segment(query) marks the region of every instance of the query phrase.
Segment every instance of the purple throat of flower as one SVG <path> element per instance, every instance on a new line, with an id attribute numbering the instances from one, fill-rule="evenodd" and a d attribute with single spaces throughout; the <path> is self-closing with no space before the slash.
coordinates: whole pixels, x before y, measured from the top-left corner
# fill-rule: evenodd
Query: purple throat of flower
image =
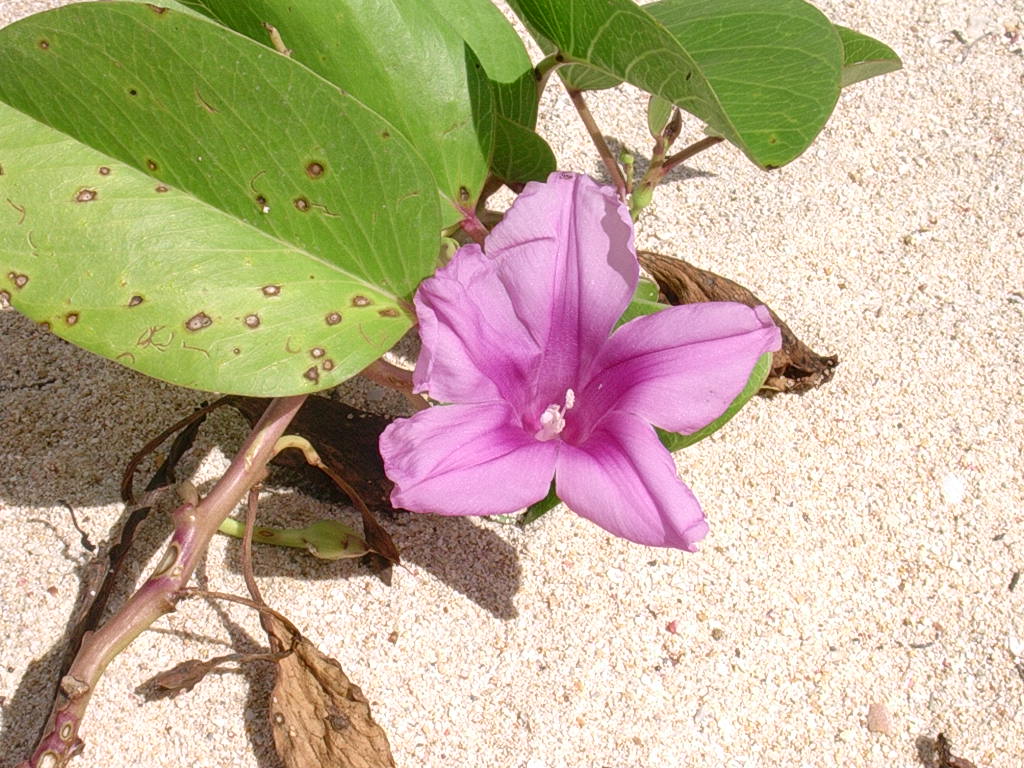
<path id="1" fill-rule="evenodd" d="M 557 172 L 544 183 L 530 182 L 482 245 L 463 245 L 446 266 L 422 283 L 414 299 L 423 347 L 414 374 L 414 389 L 444 403 L 391 423 L 379 439 L 386 473 L 395 485 L 390 499 L 396 508 L 445 515 L 511 514 L 545 497 L 553 481 L 558 496 L 571 510 L 613 534 L 640 544 L 693 550 L 709 530 L 703 511 L 690 489 L 679 479 L 674 459 L 662 445 L 653 427 L 689 435 L 718 419 L 742 391 L 761 355 L 781 348 L 781 335 L 766 308 L 732 303 L 708 303 L 672 307 L 616 325 L 635 293 L 639 275 L 630 216 L 613 191 L 582 175 Z"/>

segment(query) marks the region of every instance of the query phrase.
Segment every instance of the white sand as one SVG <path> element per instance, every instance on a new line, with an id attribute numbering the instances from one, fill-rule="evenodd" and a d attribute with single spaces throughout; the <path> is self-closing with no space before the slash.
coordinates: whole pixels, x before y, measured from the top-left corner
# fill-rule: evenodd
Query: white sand
<path id="1" fill-rule="evenodd" d="M 829 17 L 887 41 L 905 58 L 905 71 L 850 88 L 825 132 L 802 159 L 771 175 L 754 170 L 733 148 L 717 147 L 689 164 L 699 177 L 668 183 L 638 230 L 641 245 L 687 257 L 751 286 L 813 347 L 843 359 L 833 382 L 804 396 L 755 401 L 725 431 L 678 456 L 681 470 L 708 510 L 712 531 L 698 555 L 652 550 L 619 541 L 561 508 L 525 532 L 488 522 L 407 517 L 391 527 L 408 564 L 389 588 L 354 564 L 324 564 L 292 551 L 260 550 L 257 566 L 266 597 L 338 660 L 367 694 L 402 766 L 622 767 L 627 766 L 916 766 L 939 730 L 979 768 L 1017 768 L 1024 763 L 1024 665 L 1013 653 L 1024 636 L 1024 584 L 1010 592 L 1011 576 L 1023 568 L 1024 230 L 1019 191 L 1024 174 L 1024 59 L 1002 24 L 1023 22 L 1024 4 L 998 1 L 819 0 Z M 58 341 L 11 311 L 0 313 L 0 523 L 7 544 L 0 553 L 0 701 L 3 705 L 0 767 L 19 762 L 49 704 L 52 669 L 40 663 L 63 631 L 75 599 L 81 548 L 59 499 L 74 505 L 93 539 L 102 540 L 119 514 L 117 485 L 123 463 L 142 442 L 204 397 L 151 381 Z M 133 691 L 140 680 L 184 658 L 214 656 L 261 635 L 250 612 L 193 602 L 146 634 L 112 664 L 87 719 L 85 765 L 160 768 L 279 765 L 270 748 L 263 689 L 241 673 L 213 677 L 175 700 L 146 703 Z M 551 89 L 544 129 L 567 169 L 602 173 L 565 96 Z M 626 88 L 590 99 L 605 133 L 641 154 L 648 152 L 640 95 Z M 201 574 L 215 588 L 243 593 L 235 541 L 217 539 Z M 208 479 L 239 432 L 219 418 L 199 453 Z M 264 506 L 271 513 L 332 514 L 317 502 L 285 493 Z M 891 735 L 869 732 L 866 715 L 874 702 L 891 714 Z M 48 3 L 5 0 L 0 24 Z M 166 529 L 154 518 L 141 542 L 153 552 Z"/>

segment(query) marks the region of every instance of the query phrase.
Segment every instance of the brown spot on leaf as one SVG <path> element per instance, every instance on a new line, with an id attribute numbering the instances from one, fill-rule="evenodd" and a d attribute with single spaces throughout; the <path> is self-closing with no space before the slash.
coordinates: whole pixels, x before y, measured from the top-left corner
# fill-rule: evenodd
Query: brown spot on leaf
<path id="1" fill-rule="evenodd" d="M 319 178 L 324 174 L 324 167 L 320 162 L 312 161 L 306 167 L 306 172 L 309 177 L 314 179 Z"/>
<path id="2" fill-rule="evenodd" d="M 38 43 L 38 47 L 43 50 L 47 50 L 51 47 L 49 41 L 45 39 L 41 39 Z"/>
<path id="3" fill-rule="evenodd" d="M 270 297 L 275 297 L 281 294 L 281 286 L 279 285 L 270 284 L 262 287 L 262 292 L 265 296 Z"/>
<path id="4" fill-rule="evenodd" d="M 399 311 L 392 307 L 388 307 L 378 311 L 378 314 L 383 317 L 387 317 L 391 318 L 399 316 Z"/>
<path id="5" fill-rule="evenodd" d="M 304 197 L 297 197 L 293 202 L 296 209 L 302 212 L 306 212 L 310 209 L 310 204 L 308 200 Z"/>
<path id="6" fill-rule="evenodd" d="M 76 194 L 74 200 L 77 202 L 83 203 L 92 201 L 98 198 L 98 194 L 97 190 L 88 188 L 82 188 Z"/>
<path id="7" fill-rule="evenodd" d="M 383 130 L 381 134 L 381 138 L 386 140 L 390 138 L 390 134 L 387 130 Z"/>
<path id="8" fill-rule="evenodd" d="M 194 94 L 200 106 L 207 112 L 211 114 L 215 114 L 220 112 L 206 100 L 203 97 L 197 89 L 195 89 Z"/>
<path id="9" fill-rule="evenodd" d="M 130 96 L 134 96 L 138 95 L 138 91 L 133 88 L 128 90 L 128 92 Z"/>
<path id="10" fill-rule="evenodd" d="M 75 312 L 71 312 L 66 314 L 64 319 L 66 324 L 70 326 L 74 325 L 78 322 L 79 318 L 79 313 Z"/>
<path id="11" fill-rule="evenodd" d="M 157 185 L 155 188 L 155 192 L 158 193 L 165 193 L 169 191 L 169 189 L 167 186 L 160 184 L 162 185 Z"/>
<path id="12" fill-rule="evenodd" d="M 327 716 L 327 721 L 331 728 L 336 731 L 341 731 L 351 726 L 351 720 L 343 713 L 335 709 Z"/>
<path id="13" fill-rule="evenodd" d="M 241 349 L 236 347 L 232 349 L 232 353 L 235 355 L 240 355 L 241 353 Z"/>
<path id="14" fill-rule="evenodd" d="M 157 15 L 161 15 L 165 14 L 168 10 L 168 8 L 155 5 L 156 4 L 146 3 L 147 7 Z"/>
<path id="15" fill-rule="evenodd" d="M 459 190 L 459 198 L 462 203 L 468 203 L 470 199 L 470 192 L 465 186 L 461 186 Z"/>
<path id="16" fill-rule="evenodd" d="M 323 348 L 315 347 L 310 350 L 310 354 L 313 358 L 317 359 L 322 357 L 325 355 L 325 351 Z"/>
<path id="17" fill-rule="evenodd" d="M 9 198 L 6 199 L 7 204 L 19 214 L 19 219 L 18 223 L 19 225 L 23 223 L 25 219 L 26 215 L 26 210 L 24 206 L 20 206 L 15 203 Z M 29 236 L 31 239 L 31 232 Z"/>
<path id="18" fill-rule="evenodd" d="M 5 309 L 10 307 L 11 294 L 5 290 L 0 290 L 0 308 Z"/>
<path id="19" fill-rule="evenodd" d="M 146 159 L 146 165 L 150 171 L 154 171 L 158 170 L 158 165 L 155 161 L 151 159 Z"/>
<path id="20" fill-rule="evenodd" d="M 213 321 L 205 312 L 199 312 L 188 319 L 185 323 L 186 329 L 190 331 L 199 331 L 212 325 Z"/>
<path id="21" fill-rule="evenodd" d="M 256 313 L 247 315 L 244 319 L 244 323 L 247 327 L 251 328 L 255 328 L 259 327 L 261 323 L 261 319 Z"/>
<path id="22" fill-rule="evenodd" d="M 38 323 L 38 327 L 45 332 L 49 332 L 51 329 L 50 323 L 45 321 Z"/>
<path id="23" fill-rule="evenodd" d="M 321 368 L 326 372 L 333 370 L 335 364 L 333 360 L 328 358 L 323 360 L 321 364 Z"/>
<path id="24" fill-rule="evenodd" d="M 316 384 L 319 380 L 319 373 L 318 369 L 314 366 L 309 368 L 303 373 L 303 377 L 312 382 Z"/>
<path id="25" fill-rule="evenodd" d="M 325 317 L 325 321 L 327 325 L 331 326 L 339 324 L 342 320 L 342 315 L 338 312 L 334 311 L 329 313 Z"/>
<path id="26" fill-rule="evenodd" d="M 351 302 L 352 306 L 357 307 L 364 307 L 369 306 L 372 302 L 366 297 L 361 295 L 357 295 L 352 298 Z"/>
<path id="27" fill-rule="evenodd" d="M 98 168 L 98 173 L 102 176 L 109 176 L 111 172 L 110 168 L 106 166 L 102 166 Z"/>
<path id="28" fill-rule="evenodd" d="M 144 300 L 141 295 L 133 295 L 130 299 L 128 303 L 128 307 L 135 307 L 141 304 Z"/>
<path id="29" fill-rule="evenodd" d="M 9 280 L 13 283 L 16 288 L 21 289 L 29 282 L 29 278 L 27 275 L 13 272 L 9 272 L 7 276 Z"/>

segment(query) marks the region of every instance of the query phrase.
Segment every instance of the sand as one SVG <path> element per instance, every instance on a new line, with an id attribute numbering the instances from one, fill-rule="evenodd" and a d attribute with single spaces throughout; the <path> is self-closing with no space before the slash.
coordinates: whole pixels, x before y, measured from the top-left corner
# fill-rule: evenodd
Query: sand
<path id="1" fill-rule="evenodd" d="M 296 551 L 259 550 L 257 569 L 267 601 L 284 611 L 361 685 L 388 734 L 399 766 L 447 767 L 806 766 L 907 767 L 932 765 L 932 741 L 940 730 L 979 768 L 1016 768 L 1024 763 L 1024 585 L 1015 586 L 1024 562 L 1021 436 L 1024 432 L 1024 223 L 1019 195 L 1024 169 L 1024 57 L 1003 27 L 1024 21 L 1020 1 L 818 0 L 830 18 L 885 40 L 904 57 L 905 71 L 849 88 L 824 132 L 803 158 L 772 174 L 756 171 L 734 148 L 718 147 L 694 159 L 663 188 L 637 230 L 640 245 L 691 259 L 753 287 L 813 348 L 842 358 L 833 382 L 806 395 L 754 400 L 723 432 L 678 455 L 679 470 L 706 507 L 712 531 L 697 554 L 650 549 L 617 540 L 561 507 L 526 531 L 493 522 L 408 516 L 390 526 L 408 564 L 387 587 L 357 563 L 322 563 Z M 150 436 L 207 396 L 157 383 L 58 341 L 12 311 L 0 312 L 0 609 L 0 767 L 22 760 L 49 703 L 53 658 L 75 600 L 83 551 L 62 502 L 71 503 L 92 540 L 102 540 L 119 516 L 118 479 L 127 457 Z M 208 657 L 260 644 L 259 627 L 249 610 L 194 601 L 158 623 L 112 664 L 90 709 L 82 765 L 163 768 L 275 767 L 263 685 L 249 672 L 216 675 L 174 700 L 145 701 L 135 690 L 142 680 L 182 659 Z M 603 174 L 566 97 L 550 88 L 542 128 L 567 170 Z M 610 138 L 646 157 L 642 96 L 626 87 L 592 97 L 594 116 Z M 240 436 L 236 420 L 217 417 L 188 463 L 204 488 Z M 198 575 L 213 588 L 243 593 L 236 541 L 218 537 Z M 338 509 L 284 489 L 263 504 L 270 519 L 339 515 Z M 168 528 L 154 517 L 139 542 L 143 556 L 157 551 Z M 0 23 L 54 3 L 5 0 Z M 700 136 L 697 121 L 687 121 L 683 138 Z"/>

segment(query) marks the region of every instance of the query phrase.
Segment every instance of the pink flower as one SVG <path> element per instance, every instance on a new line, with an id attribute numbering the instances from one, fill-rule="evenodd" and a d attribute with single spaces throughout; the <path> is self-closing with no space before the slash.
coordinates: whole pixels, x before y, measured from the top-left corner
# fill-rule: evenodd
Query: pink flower
<path id="1" fill-rule="evenodd" d="M 780 333 L 765 308 L 731 303 L 710 303 L 672 307 L 612 329 L 630 301 L 639 279 L 631 219 L 613 191 L 577 174 L 555 173 L 544 183 L 529 184 L 484 244 L 462 246 L 450 263 L 421 285 L 415 298 L 423 345 L 414 378 L 416 389 L 450 405 L 433 407 L 391 424 L 381 436 L 380 447 L 388 477 L 396 483 L 391 498 L 395 507 L 447 515 L 510 514 L 546 497 L 553 477 L 558 497 L 572 510 L 616 535 L 642 544 L 692 549 L 708 530 L 701 508 L 689 488 L 679 480 L 673 459 L 651 425 L 689 435 L 715 420 L 741 392 L 761 354 L 780 348 Z"/>

